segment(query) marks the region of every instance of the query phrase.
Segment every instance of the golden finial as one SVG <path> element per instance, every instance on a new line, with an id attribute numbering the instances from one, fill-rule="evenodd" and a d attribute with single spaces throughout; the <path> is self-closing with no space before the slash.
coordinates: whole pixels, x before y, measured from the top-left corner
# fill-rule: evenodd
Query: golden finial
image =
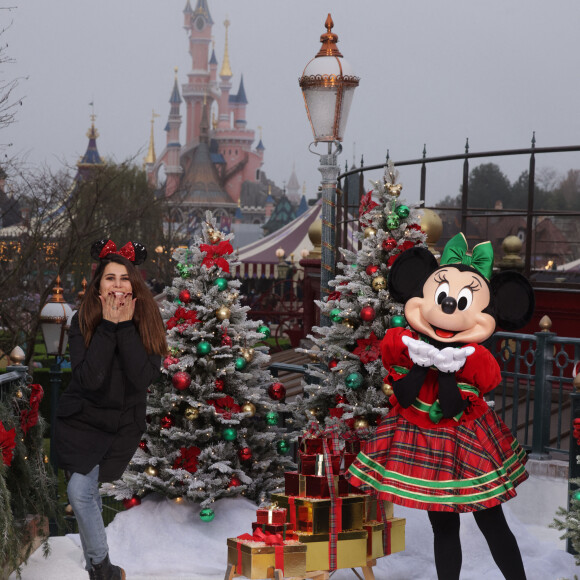
<path id="1" fill-rule="evenodd" d="M 259 131 L 259 137 L 261 141 L 262 139 L 262 126 L 257 126 L 257 128 Z"/>
<path id="2" fill-rule="evenodd" d="M 150 137 L 149 146 L 147 155 L 144 159 L 145 164 L 154 164 L 156 161 L 156 157 L 154 143 L 154 122 L 155 118 L 160 116 L 153 110 L 152 111 Z"/>
<path id="3" fill-rule="evenodd" d="M 220 73 L 220 77 L 226 77 L 231 78 L 233 74 L 230 65 L 229 58 L 228 35 L 228 29 L 230 25 L 229 19 L 226 16 L 226 20 L 224 21 L 225 31 L 225 42 L 224 57 L 222 67 Z"/>
<path id="4" fill-rule="evenodd" d="M 545 315 L 540 319 L 539 324 L 540 328 L 542 332 L 549 332 L 552 326 L 552 322 L 549 316 Z"/>

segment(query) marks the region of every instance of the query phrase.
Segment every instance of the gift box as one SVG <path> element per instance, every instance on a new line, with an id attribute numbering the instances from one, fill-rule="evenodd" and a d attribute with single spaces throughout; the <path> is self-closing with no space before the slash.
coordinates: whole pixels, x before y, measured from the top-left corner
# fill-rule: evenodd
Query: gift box
<path id="1" fill-rule="evenodd" d="M 330 498 L 330 493 L 328 480 L 327 476 L 304 475 L 300 474 L 299 477 L 299 496 L 303 497 L 323 499 Z M 333 476 L 335 493 L 338 494 L 338 484 L 339 480 L 338 476 Z"/>
<path id="2" fill-rule="evenodd" d="M 279 506 L 288 507 L 288 522 L 294 523 L 295 529 L 309 534 L 330 533 L 330 519 L 331 499 L 325 499 L 294 497 L 278 494 L 272 494 L 272 500 L 277 502 Z M 341 530 L 362 530 L 364 518 L 365 495 L 352 495 L 336 498 L 341 505 L 340 510 Z"/>
<path id="3" fill-rule="evenodd" d="M 364 513 L 365 521 L 381 521 L 393 518 L 394 512 L 394 503 L 387 501 L 383 501 L 385 515 L 382 517 L 378 502 L 377 497 L 372 495 L 365 495 L 365 509 Z"/>
<path id="4" fill-rule="evenodd" d="M 338 494 L 341 496 L 349 495 L 355 492 L 356 490 L 347 480 L 345 476 L 342 474 L 338 476 L 338 487 L 337 485 Z"/>
<path id="5" fill-rule="evenodd" d="M 385 523 L 385 528 L 384 532 L 386 535 L 386 541 L 387 547 L 385 551 L 385 555 L 389 555 L 397 552 L 404 551 L 405 547 L 405 532 L 406 518 L 396 518 L 394 517 L 389 519 Z"/>
<path id="6" fill-rule="evenodd" d="M 285 480 L 285 495 L 292 496 L 299 496 L 299 476 L 298 471 L 292 471 L 290 472 L 285 472 L 284 476 Z"/>
<path id="7" fill-rule="evenodd" d="M 255 542 L 243 540 L 236 538 L 228 538 L 228 564 L 236 565 L 236 575 L 242 575 L 250 579 L 257 579 L 274 578 L 274 569 L 282 569 L 284 577 L 301 576 L 306 575 L 306 561 L 307 549 L 306 545 L 295 541 L 287 542 L 283 545 L 275 546 L 267 545 L 263 542 Z"/>
<path id="8" fill-rule="evenodd" d="M 323 439 L 316 437 L 311 437 L 305 438 L 301 437 L 299 440 L 299 452 L 307 454 L 323 454 Z"/>
<path id="9" fill-rule="evenodd" d="M 254 522 L 252 522 L 252 532 L 255 533 L 257 529 L 260 529 L 262 532 L 272 534 L 277 534 L 281 536 L 283 540 L 286 540 L 286 532 L 293 532 L 293 526 L 289 523 L 273 524 Z"/>
<path id="10" fill-rule="evenodd" d="M 337 568 L 355 568 L 367 565 L 367 534 L 366 530 L 351 530 L 338 533 L 337 548 Z M 297 536 L 299 541 L 307 546 L 306 559 L 306 571 L 323 570 L 329 570 L 329 534 L 317 534 L 313 535 L 297 532 Z"/>
<path id="11" fill-rule="evenodd" d="M 271 524 L 286 523 L 287 518 L 286 508 L 281 508 L 273 505 L 268 508 L 257 508 L 257 523 L 263 523 Z"/>
<path id="12" fill-rule="evenodd" d="M 384 530 L 385 526 L 384 522 L 373 521 L 364 523 L 364 528 L 367 532 L 367 559 L 373 559 L 381 557 L 385 555 L 384 550 Z"/>
<path id="13" fill-rule="evenodd" d="M 300 474 L 305 475 L 309 475 L 322 476 L 326 474 L 326 467 L 323 454 L 301 454 L 299 457 L 299 466 Z M 333 474 L 339 475 L 338 474 L 340 470 L 341 456 L 339 455 L 331 455 L 330 458 Z"/>
<path id="14" fill-rule="evenodd" d="M 357 455 L 356 453 L 345 452 L 343 455 L 343 461 L 341 471 L 342 471 L 346 472 L 354 461 Z"/>

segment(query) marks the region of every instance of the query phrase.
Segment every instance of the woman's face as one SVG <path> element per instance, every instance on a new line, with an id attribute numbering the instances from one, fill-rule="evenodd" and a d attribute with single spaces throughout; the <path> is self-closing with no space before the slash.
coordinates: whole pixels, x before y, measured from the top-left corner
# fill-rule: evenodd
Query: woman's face
<path id="1" fill-rule="evenodd" d="M 103 296 L 114 293 L 126 295 L 132 292 L 132 287 L 126 267 L 122 264 L 114 262 L 109 262 L 106 266 L 102 275 L 99 287 L 99 294 Z"/>

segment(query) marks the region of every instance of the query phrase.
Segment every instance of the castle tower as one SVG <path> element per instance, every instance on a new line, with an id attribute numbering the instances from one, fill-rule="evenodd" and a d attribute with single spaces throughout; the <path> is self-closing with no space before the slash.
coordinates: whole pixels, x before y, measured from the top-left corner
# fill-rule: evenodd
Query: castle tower
<path id="1" fill-rule="evenodd" d="M 166 162 L 165 166 L 166 180 L 165 195 L 169 198 L 179 187 L 180 180 L 183 170 L 180 163 L 181 145 L 179 139 L 179 131 L 181 126 L 182 120 L 180 113 L 180 107 L 182 100 L 179 93 L 179 89 L 177 77 L 177 67 L 175 70 L 175 79 L 173 88 L 170 99 L 170 111 L 167 124 L 165 129 L 167 134 L 166 155 Z"/>
<path id="2" fill-rule="evenodd" d="M 295 165 L 294 163 L 291 175 L 287 184 L 287 194 L 290 201 L 294 204 L 298 204 L 300 201 L 300 184 L 297 178 L 295 170 Z"/>

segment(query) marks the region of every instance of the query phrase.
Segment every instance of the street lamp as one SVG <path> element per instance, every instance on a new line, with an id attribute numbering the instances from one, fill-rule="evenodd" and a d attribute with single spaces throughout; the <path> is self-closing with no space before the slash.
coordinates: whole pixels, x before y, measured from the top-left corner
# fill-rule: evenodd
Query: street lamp
<path id="1" fill-rule="evenodd" d="M 322 249 L 321 272 L 321 298 L 329 293 L 329 282 L 334 276 L 335 258 L 336 200 L 336 184 L 339 172 L 337 157 L 342 149 L 341 144 L 354 92 L 359 83 L 359 78 L 353 75 L 350 67 L 337 47 L 338 36 L 331 32 L 334 25 L 330 13 L 324 23 L 327 30 L 320 38 L 322 45 L 318 53 L 307 64 L 299 80 L 299 84 L 302 90 L 307 113 L 314 136 L 314 146 L 323 141 L 327 143 L 327 154 L 320 154 L 312 150 L 312 142 L 309 148 L 311 152 L 320 156 L 320 163 L 322 199 Z M 321 322 L 324 326 L 329 324 L 329 320 L 324 316 Z"/>
<path id="2" fill-rule="evenodd" d="M 50 435 L 51 439 L 50 456 L 51 465 L 56 475 L 57 472 L 56 457 L 54 446 L 54 438 L 56 418 L 56 412 L 62 380 L 61 359 L 66 351 L 68 340 L 68 333 L 73 312 L 71 308 L 64 299 L 62 289 L 60 285 L 60 275 L 56 280 L 56 285 L 53 289 L 53 293 L 43 307 L 40 313 L 40 323 L 47 354 L 55 357 L 55 364 L 50 367 L 51 406 L 50 421 Z"/>

